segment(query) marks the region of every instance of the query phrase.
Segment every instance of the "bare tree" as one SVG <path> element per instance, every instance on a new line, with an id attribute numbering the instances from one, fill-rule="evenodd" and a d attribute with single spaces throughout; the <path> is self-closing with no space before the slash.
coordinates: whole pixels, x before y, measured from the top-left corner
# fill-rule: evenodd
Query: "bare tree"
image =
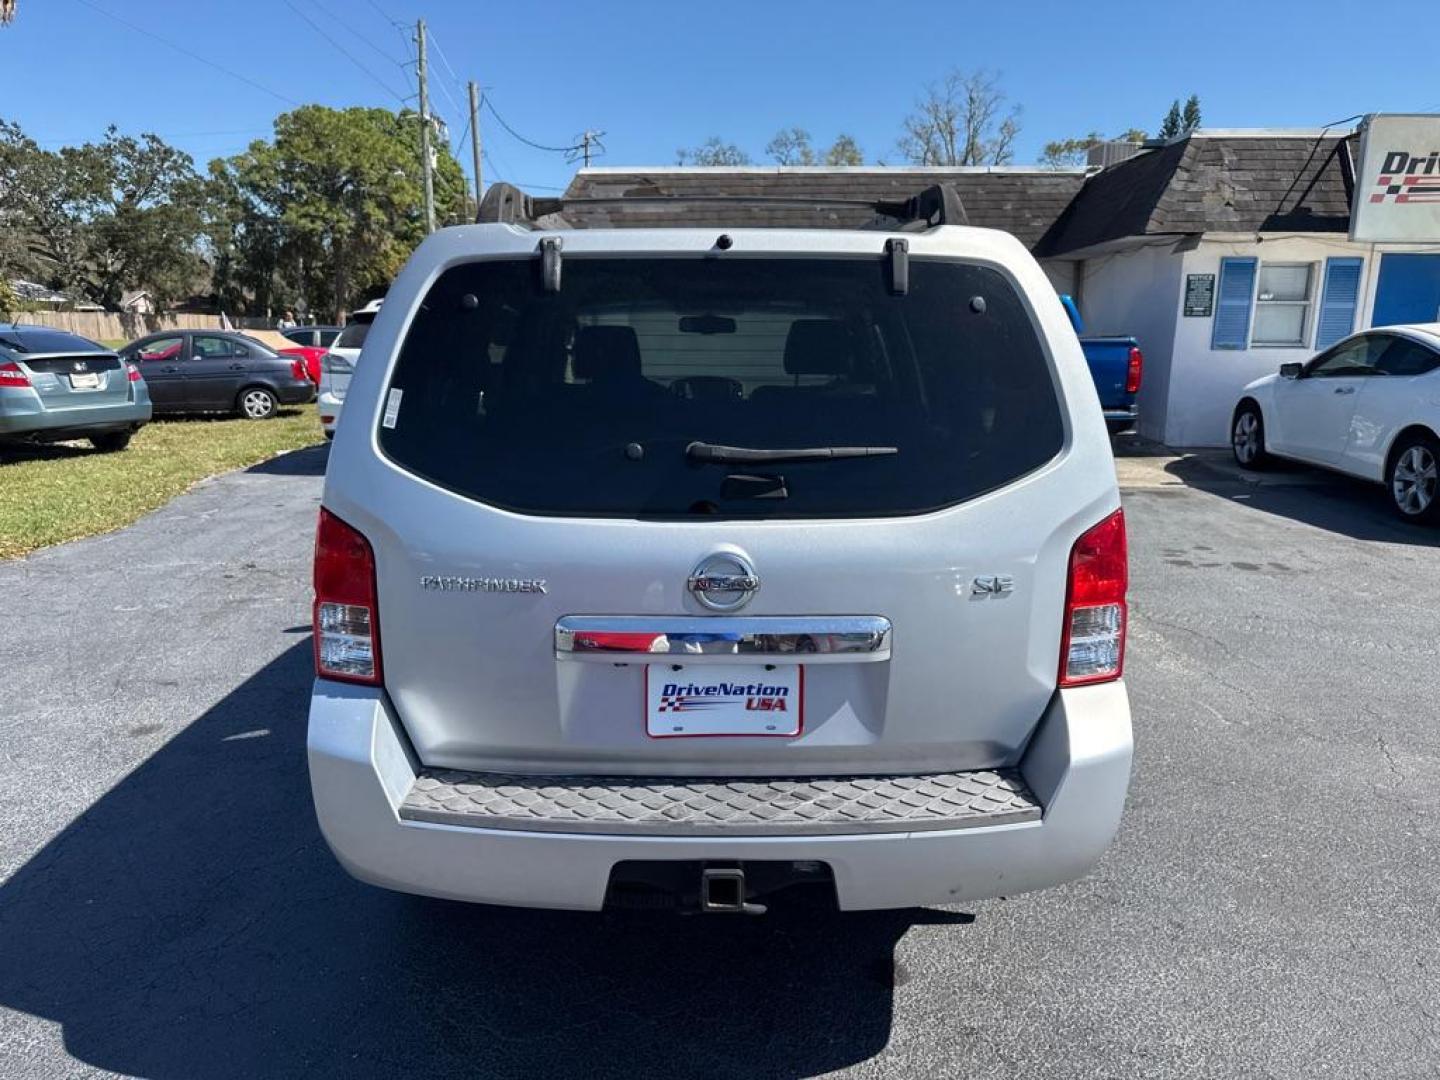
<path id="1" fill-rule="evenodd" d="M 16 8 L 17 0 L 0 0 L 0 25 L 6 25 L 13 21 L 16 13 Z"/>
<path id="2" fill-rule="evenodd" d="M 938 166 L 1004 164 L 1012 160 L 1014 144 L 1020 130 L 1018 105 L 1007 108 L 1007 96 L 1000 88 L 998 74 L 982 70 L 968 73 L 957 69 L 950 72 L 941 83 L 928 85 L 922 98 L 917 101 L 915 110 L 903 123 L 904 133 L 899 141 L 899 149 L 913 164 Z"/>
<path id="3" fill-rule="evenodd" d="M 765 147 L 766 153 L 780 166 L 796 165 L 814 165 L 816 160 L 809 132 L 798 126 L 780 130 Z"/>

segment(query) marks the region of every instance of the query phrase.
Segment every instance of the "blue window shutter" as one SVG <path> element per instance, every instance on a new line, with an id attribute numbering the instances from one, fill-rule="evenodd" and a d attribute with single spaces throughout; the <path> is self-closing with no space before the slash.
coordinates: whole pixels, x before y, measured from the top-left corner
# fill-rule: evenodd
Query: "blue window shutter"
<path id="1" fill-rule="evenodd" d="M 1223 258 L 1221 262 L 1216 311 L 1212 331 L 1212 349 L 1247 349 L 1258 259 L 1252 258 Z"/>
<path id="2" fill-rule="evenodd" d="M 1362 258 L 1339 257 L 1327 259 L 1322 297 L 1317 325 L 1315 349 L 1322 350 L 1349 335 L 1353 329 L 1358 302 L 1363 263 Z"/>

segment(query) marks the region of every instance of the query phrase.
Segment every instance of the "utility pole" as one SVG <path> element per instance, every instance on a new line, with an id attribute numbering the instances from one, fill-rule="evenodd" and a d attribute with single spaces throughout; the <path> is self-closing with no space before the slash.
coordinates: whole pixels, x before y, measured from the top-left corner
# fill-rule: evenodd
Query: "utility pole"
<path id="1" fill-rule="evenodd" d="M 476 205 L 476 217 L 478 221 L 478 210 L 482 192 L 482 148 L 479 124 L 479 107 L 478 86 L 473 80 L 468 85 L 470 120 L 470 127 L 472 146 L 474 182 Z"/>
<path id="2" fill-rule="evenodd" d="M 573 151 L 579 149 L 584 167 L 590 167 L 592 157 L 598 152 L 603 152 L 605 148 L 600 140 L 605 133 L 587 129 L 580 137 L 580 146 L 572 148 L 568 161 L 574 161 Z"/>
<path id="3" fill-rule="evenodd" d="M 435 214 L 433 180 L 433 166 L 431 152 L 431 119 L 429 111 L 426 47 L 426 29 L 424 20 L 420 18 L 417 22 L 417 66 L 421 136 L 422 167 L 424 183 L 424 199 L 427 235 L 435 230 Z"/>

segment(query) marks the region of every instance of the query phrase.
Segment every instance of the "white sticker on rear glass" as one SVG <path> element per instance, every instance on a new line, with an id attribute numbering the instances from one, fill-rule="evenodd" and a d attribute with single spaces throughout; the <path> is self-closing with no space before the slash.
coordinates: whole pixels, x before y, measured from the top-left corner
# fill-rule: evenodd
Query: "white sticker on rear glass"
<path id="1" fill-rule="evenodd" d="M 398 414 L 402 400 L 403 390 L 393 387 L 389 392 L 382 420 L 382 428 L 393 429 L 397 426 Z"/>

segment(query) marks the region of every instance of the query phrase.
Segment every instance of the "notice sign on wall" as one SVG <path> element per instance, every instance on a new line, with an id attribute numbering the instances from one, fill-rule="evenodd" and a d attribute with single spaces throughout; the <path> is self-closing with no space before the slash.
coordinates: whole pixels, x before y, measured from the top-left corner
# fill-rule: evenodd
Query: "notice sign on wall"
<path id="1" fill-rule="evenodd" d="M 1440 115 L 1374 114 L 1365 120 L 1353 197 L 1350 234 L 1351 239 L 1370 242 L 1401 241 L 1440 241 Z"/>
<path id="2" fill-rule="evenodd" d="M 1191 274 L 1186 276 L 1183 314 L 1187 317 L 1209 317 L 1213 315 L 1216 274 Z"/>

